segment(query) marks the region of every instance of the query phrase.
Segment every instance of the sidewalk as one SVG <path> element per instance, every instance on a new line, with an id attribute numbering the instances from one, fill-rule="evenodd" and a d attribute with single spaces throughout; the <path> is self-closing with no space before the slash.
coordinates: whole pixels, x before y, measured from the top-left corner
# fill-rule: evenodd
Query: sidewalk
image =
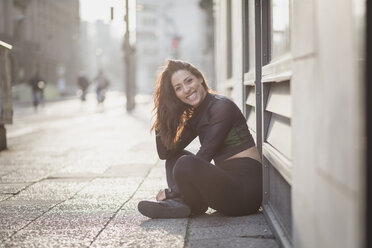
<path id="1" fill-rule="evenodd" d="M 133 114 L 125 114 L 121 99 L 108 98 L 105 112 L 98 113 L 87 110 L 83 113 L 77 109 L 74 101 L 57 103 L 43 115 L 29 116 L 16 118 L 14 126 L 8 126 L 10 137 L 8 143 L 9 149 L 0 153 L 0 247 L 266 247 L 278 247 L 276 242 L 262 214 L 240 217 L 225 217 L 210 209 L 207 214 L 190 218 L 180 219 L 153 220 L 143 216 L 137 210 L 138 200 L 153 199 L 159 189 L 165 187 L 164 161 L 159 160 L 156 153 L 154 138 L 149 132 L 151 112 L 151 105 L 145 101 L 139 104 Z M 25 124 L 32 132 L 20 132 Z"/>

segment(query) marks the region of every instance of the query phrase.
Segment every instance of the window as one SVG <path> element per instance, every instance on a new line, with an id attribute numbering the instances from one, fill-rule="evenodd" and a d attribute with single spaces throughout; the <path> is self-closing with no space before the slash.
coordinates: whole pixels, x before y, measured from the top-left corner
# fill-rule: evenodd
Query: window
<path id="1" fill-rule="evenodd" d="M 243 3 L 243 24 L 244 46 L 244 73 L 246 73 L 250 70 L 254 68 L 255 62 L 255 17 L 254 12 L 255 10 L 254 1 L 244 0 Z"/>
<path id="2" fill-rule="evenodd" d="M 250 69 L 254 68 L 255 64 L 255 2 L 253 1 L 247 1 L 249 2 L 248 9 L 248 15 L 249 28 L 248 26 L 249 35 L 248 39 L 249 45 L 249 67 Z"/>
<path id="3" fill-rule="evenodd" d="M 243 60 L 244 64 L 244 73 L 248 72 L 249 70 L 250 65 L 249 56 L 250 53 L 249 48 L 250 48 L 249 41 L 249 33 L 250 29 L 249 24 L 249 2 L 248 0 L 244 0 L 243 3 L 243 37 L 244 41 L 243 48 L 244 56 Z"/>
<path id="4" fill-rule="evenodd" d="M 290 0 L 271 0 L 271 26 L 272 30 L 271 35 L 271 59 L 273 60 L 289 52 L 290 50 L 290 10 Z"/>
<path id="5" fill-rule="evenodd" d="M 226 17 L 226 28 L 227 28 L 226 32 L 226 36 L 227 40 L 226 39 L 227 50 L 226 48 L 227 54 L 227 78 L 231 78 L 232 76 L 232 67 L 233 69 L 232 60 L 232 26 L 231 7 L 231 0 L 227 0 Z"/>

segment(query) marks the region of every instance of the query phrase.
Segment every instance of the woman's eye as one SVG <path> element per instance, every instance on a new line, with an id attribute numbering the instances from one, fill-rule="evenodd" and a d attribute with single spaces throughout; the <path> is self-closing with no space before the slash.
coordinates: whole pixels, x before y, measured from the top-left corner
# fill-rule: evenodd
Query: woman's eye
<path id="1" fill-rule="evenodd" d="M 194 80 L 192 78 L 191 78 L 186 81 L 190 83 Z"/>
<path id="2" fill-rule="evenodd" d="M 180 87 L 176 87 L 175 90 L 175 91 L 179 91 L 181 88 Z"/>

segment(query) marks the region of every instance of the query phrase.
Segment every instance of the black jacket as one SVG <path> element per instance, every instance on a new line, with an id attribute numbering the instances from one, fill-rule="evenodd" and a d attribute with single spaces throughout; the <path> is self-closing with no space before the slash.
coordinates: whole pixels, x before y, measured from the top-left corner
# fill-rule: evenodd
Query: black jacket
<path id="1" fill-rule="evenodd" d="M 231 156 L 255 145 L 254 141 L 249 131 L 245 118 L 236 104 L 227 98 L 222 96 L 207 93 L 206 97 L 200 105 L 195 109 L 193 114 L 186 124 L 175 149 L 167 150 L 157 135 L 156 139 L 157 149 L 160 159 L 168 159 L 182 151 L 196 136 L 199 136 L 201 147 L 195 155 L 209 162 L 213 159 L 216 164 L 223 161 Z"/>

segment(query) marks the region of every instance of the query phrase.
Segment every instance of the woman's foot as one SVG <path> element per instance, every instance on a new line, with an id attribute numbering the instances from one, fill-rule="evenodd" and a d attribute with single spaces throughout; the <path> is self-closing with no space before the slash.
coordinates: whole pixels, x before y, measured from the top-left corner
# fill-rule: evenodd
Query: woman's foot
<path id="1" fill-rule="evenodd" d="M 172 199 L 167 199 L 163 201 L 158 202 L 148 201 L 140 201 L 138 204 L 138 209 L 140 213 L 147 217 L 155 219 L 156 218 L 186 218 L 190 215 L 191 211 L 189 207 L 179 198 L 174 198 Z"/>

